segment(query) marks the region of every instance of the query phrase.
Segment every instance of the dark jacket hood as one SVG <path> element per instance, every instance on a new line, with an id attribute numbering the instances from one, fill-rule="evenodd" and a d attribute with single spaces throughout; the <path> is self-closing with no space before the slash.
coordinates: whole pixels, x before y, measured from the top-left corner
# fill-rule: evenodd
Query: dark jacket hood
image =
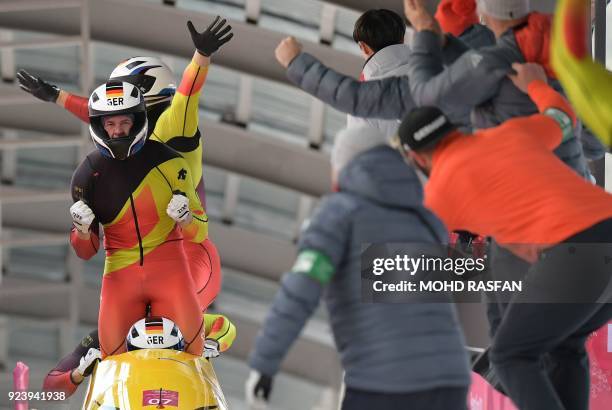
<path id="1" fill-rule="evenodd" d="M 397 151 L 387 146 L 379 146 L 363 153 L 354 158 L 341 172 L 339 176 L 339 183 L 340 191 L 364 197 L 371 201 L 387 207 L 410 208 L 417 206 L 422 206 L 423 198 L 423 191 L 421 183 L 413 167 L 408 165 Z"/>

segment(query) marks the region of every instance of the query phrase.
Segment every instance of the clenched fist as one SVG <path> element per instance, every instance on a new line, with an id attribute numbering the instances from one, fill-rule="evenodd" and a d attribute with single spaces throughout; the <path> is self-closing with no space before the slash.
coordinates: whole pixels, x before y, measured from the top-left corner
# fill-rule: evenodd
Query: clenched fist
<path id="1" fill-rule="evenodd" d="M 179 194 L 174 194 L 172 198 L 167 207 L 167 214 L 174 220 L 181 225 L 187 225 L 191 222 L 192 218 L 191 213 L 189 207 L 189 200 L 186 196 Z"/>
<path id="2" fill-rule="evenodd" d="M 79 200 L 73 204 L 70 208 L 70 213 L 73 220 L 74 227 L 80 232 L 84 234 L 89 233 L 90 226 L 95 218 L 94 214 L 90 207 L 81 200 Z"/>
<path id="3" fill-rule="evenodd" d="M 292 61 L 302 52 L 302 44 L 293 37 L 291 36 L 282 40 L 279 44 L 275 50 L 275 56 L 280 65 L 287 68 Z"/>

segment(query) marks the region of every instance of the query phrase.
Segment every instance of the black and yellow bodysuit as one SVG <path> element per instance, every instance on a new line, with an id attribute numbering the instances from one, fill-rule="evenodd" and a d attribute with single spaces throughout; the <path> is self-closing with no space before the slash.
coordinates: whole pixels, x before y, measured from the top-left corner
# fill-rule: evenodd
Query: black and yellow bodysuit
<path id="1" fill-rule="evenodd" d="M 89 259 L 97 252 L 99 241 L 99 223 L 103 225 L 106 256 L 102 287 L 99 320 L 100 342 L 103 356 L 123 352 L 126 335 L 131 325 L 143 317 L 147 304 L 151 304 L 151 315 L 167 317 L 177 323 L 189 345 L 187 351 L 200 355 L 203 341 L 199 336 L 202 329 L 201 315 L 183 248 L 183 242 L 203 243 L 207 236 L 207 218 L 194 189 L 190 168 L 182 156 L 162 143 L 148 140 L 141 150 L 125 160 L 116 160 L 104 157 L 98 150 L 89 154 L 74 173 L 71 188 L 73 200 L 82 200 L 91 208 L 97 219 L 91 224 L 91 240 L 81 240 L 73 229 L 71 242 L 79 257 Z M 174 194 L 183 194 L 188 197 L 193 220 L 190 225 L 182 229 L 166 213 L 167 206 Z"/>
<path id="2" fill-rule="evenodd" d="M 153 124 L 154 129 L 150 133 L 150 139 L 164 143 L 181 154 L 187 163 L 196 192 L 203 206 L 205 206 L 205 200 L 202 165 L 202 144 L 200 132 L 198 128 L 199 120 L 199 102 L 200 94 L 208 73 L 208 66 L 200 66 L 193 59 L 185 69 L 176 93 L 170 105 L 160 113 L 156 106 L 147 109 L 149 124 Z M 188 258 L 187 260 L 201 311 L 204 311 L 215 298 L 221 288 L 221 265 L 218 252 L 213 242 L 208 238 L 202 242 L 185 241 L 183 245 Z M 82 97 L 70 94 L 67 98 L 65 108 L 84 122 L 88 122 L 87 106 L 88 100 Z"/>

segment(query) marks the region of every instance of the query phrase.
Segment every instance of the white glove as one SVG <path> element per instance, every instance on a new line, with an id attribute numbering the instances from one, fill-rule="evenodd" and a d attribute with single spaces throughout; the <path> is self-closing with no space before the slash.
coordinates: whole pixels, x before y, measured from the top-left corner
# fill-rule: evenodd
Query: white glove
<path id="1" fill-rule="evenodd" d="M 217 357 L 220 355 L 219 348 L 219 342 L 213 339 L 205 339 L 204 342 L 204 348 L 203 357 L 208 359 Z"/>
<path id="2" fill-rule="evenodd" d="M 89 376 L 93 370 L 94 365 L 97 360 L 101 360 L 101 354 L 100 350 L 94 348 L 90 348 L 86 354 L 81 357 L 79 366 L 77 368 L 78 373 L 85 377 Z"/>
<path id="3" fill-rule="evenodd" d="M 167 214 L 174 220 L 179 223 L 182 223 L 190 218 L 189 200 L 185 195 L 174 194 L 172 198 L 167 207 Z"/>
<path id="4" fill-rule="evenodd" d="M 272 386 L 272 378 L 268 376 L 263 375 L 256 370 L 252 369 L 245 384 L 245 401 L 249 410 L 265 410 L 267 409 Z"/>
<path id="5" fill-rule="evenodd" d="M 70 207 L 70 213 L 72 217 L 75 228 L 79 231 L 83 233 L 89 233 L 89 228 L 95 218 L 95 216 L 89 206 L 81 200 L 79 200 Z"/>

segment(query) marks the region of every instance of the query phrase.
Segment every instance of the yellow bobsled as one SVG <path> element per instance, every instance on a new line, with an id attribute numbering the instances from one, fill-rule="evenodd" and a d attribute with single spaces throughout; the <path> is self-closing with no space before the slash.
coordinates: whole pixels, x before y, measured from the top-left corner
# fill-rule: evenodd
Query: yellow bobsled
<path id="1" fill-rule="evenodd" d="M 227 410 L 227 405 L 212 366 L 209 360 L 180 351 L 165 349 L 142 349 L 107 357 L 97 365 L 92 375 L 82 410 L 134 410 L 138 409 L 149 410 L 159 409 L 200 410 Z"/>

